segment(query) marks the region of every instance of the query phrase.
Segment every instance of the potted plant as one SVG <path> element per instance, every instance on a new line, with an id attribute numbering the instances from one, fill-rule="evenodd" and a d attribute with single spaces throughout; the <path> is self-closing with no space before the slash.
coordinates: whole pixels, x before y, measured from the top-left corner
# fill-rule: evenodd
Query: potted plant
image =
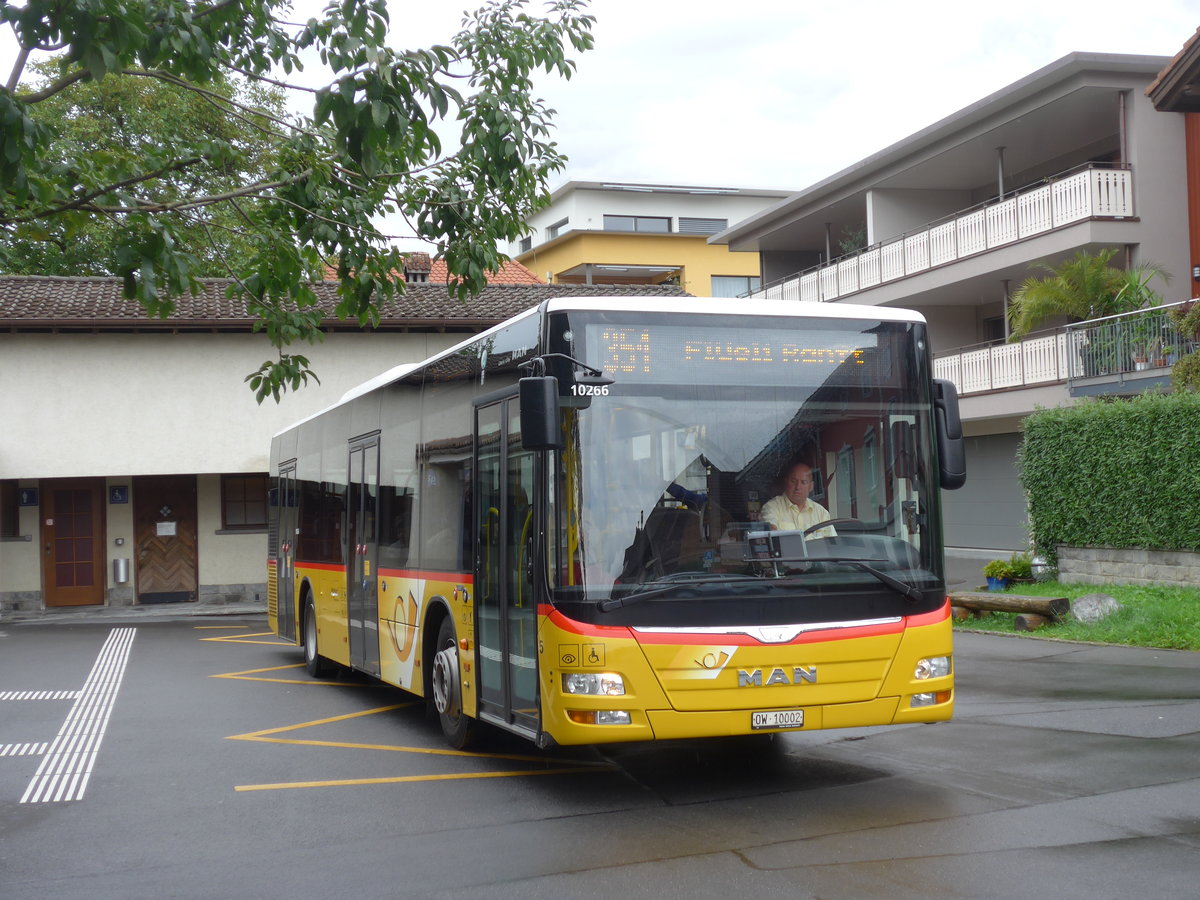
<path id="1" fill-rule="evenodd" d="M 1169 315 L 1176 330 L 1187 341 L 1200 341 L 1200 300 L 1193 299 L 1173 307 L 1169 311 Z"/>
<path id="2" fill-rule="evenodd" d="M 1013 568 L 1009 561 L 997 559 L 991 561 L 984 566 L 982 572 L 987 580 L 988 590 L 993 591 L 1001 591 L 1007 588 L 1013 577 Z"/>
<path id="3" fill-rule="evenodd" d="M 1015 582 L 1033 582 L 1033 562 L 1028 553 L 1014 553 L 1009 560 L 1009 565 L 1011 572 L 1011 580 Z"/>

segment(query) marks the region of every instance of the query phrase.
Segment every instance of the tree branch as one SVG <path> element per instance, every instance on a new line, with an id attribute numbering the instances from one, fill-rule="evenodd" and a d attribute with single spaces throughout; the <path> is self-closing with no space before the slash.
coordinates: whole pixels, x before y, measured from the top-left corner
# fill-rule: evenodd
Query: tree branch
<path id="1" fill-rule="evenodd" d="M 40 91 L 30 94 L 19 95 L 15 93 L 15 84 L 8 89 L 19 99 L 26 104 L 35 104 L 51 97 L 79 81 L 89 77 L 88 71 L 81 69 L 69 74 L 50 84 Z M 27 55 L 27 50 L 21 51 Z"/>

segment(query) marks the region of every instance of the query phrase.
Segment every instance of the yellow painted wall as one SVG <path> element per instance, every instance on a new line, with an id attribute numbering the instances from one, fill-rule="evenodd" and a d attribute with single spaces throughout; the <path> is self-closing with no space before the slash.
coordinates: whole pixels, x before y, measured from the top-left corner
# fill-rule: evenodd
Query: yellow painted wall
<path id="1" fill-rule="evenodd" d="M 683 269 L 682 289 L 696 296 L 711 296 L 711 275 L 756 276 L 760 274 L 758 253 L 749 252 L 731 252 L 725 245 L 708 245 L 706 236 L 612 232 L 594 232 L 574 232 L 549 246 L 532 249 L 516 258 L 542 279 L 551 272 L 551 284 L 558 281 L 558 274 L 579 265 L 586 264 L 677 266 Z"/>

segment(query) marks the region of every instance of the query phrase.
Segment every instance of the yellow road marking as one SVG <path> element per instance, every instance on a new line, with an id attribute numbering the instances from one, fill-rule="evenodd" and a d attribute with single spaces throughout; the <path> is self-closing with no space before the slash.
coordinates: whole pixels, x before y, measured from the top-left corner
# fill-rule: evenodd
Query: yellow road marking
<path id="1" fill-rule="evenodd" d="M 424 701 L 416 700 L 227 737 L 228 740 L 345 749 L 366 750 L 534 763 L 555 768 L 474 773 L 420 775 L 235 786 L 237 792 L 337 786 L 349 786 L 447 780 L 454 780 L 610 771 L 617 768 L 610 763 L 573 760 L 557 760 L 533 755 L 473 753 L 449 749 L 276 737 L 283 734 L 321 725 L 345 721 L 414 706 Z M 295 663 L 208 676 L 215 678 L 288 684 L 388 688 L 386 683 L 351 683 L 301 678 L 296 679 L 261 677 L 265 673 L 301 668 L 305 663 Z M 279 647 L 280 641 L 248 641 L 240 638 L 275 636 L 270 632 L 262 634 L 202 638 L 207 641 L 245 643 L 268 643 Z"/>
<path id="2" fill-rule="evenodd" d="M 200 638 L 201 641 L 253 644 L 262 644 L 274 646 L 296 646 L 291 642 L 276 638 L 273 632 L 258 633 L 239 635 L 232 635 Z M 273 640 L 249 640 L 257 637 L 271 637 Z M 219 626 L 206 626 L 215 628 Z"/>
<path id="3" fill-rule="evenodd" d="M 235 786 L 235 791 L 242 792 L 338 786 L 351 786 L 473 779 L 515 777 L 522 777 L 536 775 L 551 775 L 574 774 L 598 771 L 593 765 L 577 768 L 564 768 L 548 770 L 524 770 L 455 774 L 422 775 L 304 782 L 246 785 Z M 616 767 L 606 766 L 606 770 Z"/>
<path id="4" fill-rule="evenodd" d="M 250 626 L 242 624 L 244 625 L 221 625 L 197 626 L 193 626 L 194 630 L 225 630 L 244 629 Z"/>
<path id="5" fill-rule="evenodd" d="M 251 677 L 258 673 L 278 671 L 288 669 L 303 668 L 304 662 L 273 667 L 210 675 L 210 678 L 255 681 L 312 686 L 339 686 L 363 688 L 382 688 L 388 686 L 382 683 L 365 683 L 345 682 L 307 678 L 288 679 L 282 678 Z"/>

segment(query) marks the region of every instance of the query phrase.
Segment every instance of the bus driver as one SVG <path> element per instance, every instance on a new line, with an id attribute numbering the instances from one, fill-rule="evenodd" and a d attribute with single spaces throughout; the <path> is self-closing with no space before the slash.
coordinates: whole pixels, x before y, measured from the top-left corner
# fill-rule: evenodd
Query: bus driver
<path id="1" fill-rule="evenodd" d="M 831 519 L 828 511 L 809 497 L 814 484 L 812 469 L 807 463 L 795 461 L 786 469 L 783 479 L 782 493 L 768 501 L 762 508 L 761 517 L 770 525 L 772 530 L 792 530 L 801 531 Z M 836 537 L 836 531 L 830 526 L 806 535 L 808 539 L 820 537 Z"/>

